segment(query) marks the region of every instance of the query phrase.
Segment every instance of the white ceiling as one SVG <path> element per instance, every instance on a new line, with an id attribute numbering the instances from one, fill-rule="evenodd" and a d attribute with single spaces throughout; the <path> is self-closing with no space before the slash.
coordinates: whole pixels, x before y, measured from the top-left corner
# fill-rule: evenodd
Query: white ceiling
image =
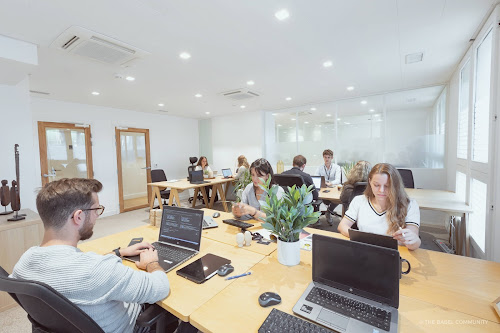
<path id="1" fill-rule="evenodd" d="M 497 0 L 310 0 L 280 1 L 258 0 L 247 1 L 199 0 L 170 1 L 164 0 L 87 0 L 83 1 L 53 0 L 0 0 L 0 34 L 39 45 L 39 65 L 31 72 L 30 89 L 51 93 L 46 98 L 155 113 L 162 108 L 172 115 L 199 118 L 217 116 L 231 113 L 261 110 L 274 110 L 390 91 L 435 85 L 446 83 L 470 44 L 469 40 Z M 124 69 L 60 51 L 48 46 L 70 26 L 80 26 L 152 53 L 132 68 Z M 220 96 L 221 92 L 244 87 L 249 79 L 256 82 L 251 88 L 262 95 L 246 103 L 232 101 Z M 424 52 L 423 62 L 405 65 L 405 54 Z M 278 22 L 273 13 L 283 8 L 289 9 L 290 19 Z M 132 82 L 115 78 L 116 73 L 133 76 L 137 79 Z M 193 56 L 188 61 L 178 58 L 184 50 Z M 325 68 L 321 64 L 328 59 L 333 62 L 333 67 Z M 355 86 L 354 92 L 345 91 L 349 85 Z M 195 93 L 203 93 L 203 98 L 194 98 Z M 91 95 L 92 91 L 100 91 L 99 97 Z"/>

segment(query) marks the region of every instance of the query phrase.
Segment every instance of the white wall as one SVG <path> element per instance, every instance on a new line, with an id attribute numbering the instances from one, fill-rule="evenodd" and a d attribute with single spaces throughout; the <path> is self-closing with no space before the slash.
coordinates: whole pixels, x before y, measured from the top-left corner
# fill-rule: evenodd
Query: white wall
<path id="1" fill-rule="evenodd" d="M 119 208 L 115 131 L 115 126 L 149 129 L 150 141 L 151 162 L 152 168 L 159 168 L 164 170 L 168 179 L 186 178 L 189 161 L 189 156 L 197 156 L 199 152 L 198 135 L 198 121 L 194 119 L 152 114 L 97 106 L 73 103 L 37 98 L 32 98 L 31 108 L 33 117 L 32 126 L 33 139 L 35 147 L 34 162 L 37 177 L 34 186 L 41 186 L 37 128 L 37 121 L 63 122 L 89 124 L 91 128 L 93 146 L 92 151 L 94 177 L 103 183 L 103 189 L 100 195 L 100 203 L 106 207 L 105 215 L 119 214 Z"/>
<path id="2" fill-rule="evenodd" d="M 25 208 L 36 209 L 35 201 L 36 195 L 34 191 L 34 186 L 36 175 L 34 167 L 34 149 L 32 133 L 32 117 L 30 109 L 29 81 L 27 78 L 15 86 L 0 85 L 0 117 L 1 121 L 0 136 L 0 180 L 4 179 L 8 180 L 8 185 L 11 186 L 11 182 L 16 179 L 15 163 L 14 144 L 19 144 L 21 208 Z"/>
<path id="3" fill-rule="evenodd" d="M 237 157 L 244 154 L 250 164 L 258 158 L 264 157 L 263 145 L 264 145 L 263 113 L 259 111 L 256 112 L 249 112 L 226 116 L 216 117 L 212 119 L 212 141 L 213 161 L 209 161 L 213 170 L 219 171 L 223 168 L 234 168 L 237 164 Z"/>

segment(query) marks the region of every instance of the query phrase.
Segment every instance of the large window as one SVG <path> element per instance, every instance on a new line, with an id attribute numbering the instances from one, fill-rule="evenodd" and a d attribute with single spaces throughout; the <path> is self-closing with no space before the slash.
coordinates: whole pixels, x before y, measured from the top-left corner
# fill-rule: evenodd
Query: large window
<path id="1" fill-rule="evenodd" d="M 458 122 L 458 129 L 457 152 L 457 158 L 467 159 L 468 143 L 468 124 L 470 93 L 470 61 L 466 61 L 468 62 L 463 67 L 460 73 L 459 101 Z"/>
<path id="2" fill-rule="evenodd" d="M 474 240 L 480 249 L 485 252 L 486 219 L 487 197 L 487 185 L 479 180 L 472 178 L 471 183 L 470 195 L 473 212 L 470 216 L 470 235 Z"/>

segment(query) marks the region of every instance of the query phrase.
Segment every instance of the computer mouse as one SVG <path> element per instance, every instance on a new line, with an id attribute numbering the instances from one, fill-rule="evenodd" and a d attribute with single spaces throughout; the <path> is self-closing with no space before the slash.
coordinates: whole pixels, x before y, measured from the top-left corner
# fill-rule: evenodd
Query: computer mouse
<path id="1" fill-rule="evenodd" d="M 271 292 L 266 292 L 260 295 L 258 300 L 261 307 L 266 307 L 275 305 L 281 303 L 281 298 L 277 293 Z"/>
<path id="2" fill-rule="evenodd" d="M 213 218 L 217 218 L 221 215 L 220 214 L 219 212 L 215 212 L 212 216 Z"/>
<path id="3" fill-rule="evenodd" d="M 217 271 L 217 274 L 220 276 L 225 276 L 233 272 L 234 271 L 234 267 L 232 265 L 228 264 L 224 264 L 224 265 L 220 267 Z"/>

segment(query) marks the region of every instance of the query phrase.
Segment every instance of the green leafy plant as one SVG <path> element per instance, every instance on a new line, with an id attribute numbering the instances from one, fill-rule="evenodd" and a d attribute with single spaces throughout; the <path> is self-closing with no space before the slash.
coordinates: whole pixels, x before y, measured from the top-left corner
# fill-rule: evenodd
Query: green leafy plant
<path id="1" fill-rule="evenodd" d="M 353 167 L 355 166 L 356 162 L 345 162 L 343 166 L 342 165 L 342 169 L 344 173 L 344 174 L 348 179 L 349 175 L 349 174 Z"/>
<path id="2" fill-rule="evenodd" d="M 246 186 L 252 182 L 250 171 L 247 169 L 236 182 L 234 190 L 234 192 L 236 196 L 236 201 L 239 202 L 241 201 L 241 197 L 237 194 L 240 190 L 243 191 L 246 187 Z"/>
<path id="3" fill-rule="evenodd" d="M 321 213 L 319 212 L 314 212 L 314 208 L 311 203 L 312 201 L 312 192 L 313 186 L 302 185 L 302 187 L 295 187 L 297 186 L 287 187 L 288 191 L 279 200 L 277 194 L 279 190 L 279 185 L 270 186 L 271 176 L 261 187 L 267 194 L 265 203 L 261 203 L 261 210 L 266 213 L 266 218 L 261 218 L 264 222 L 261 227 L 269 230 L 276 235 L 281 241 L 288 242 L 293 242 L 298 241 L 301 232 L 303 228 L 317 221 Z"/>

